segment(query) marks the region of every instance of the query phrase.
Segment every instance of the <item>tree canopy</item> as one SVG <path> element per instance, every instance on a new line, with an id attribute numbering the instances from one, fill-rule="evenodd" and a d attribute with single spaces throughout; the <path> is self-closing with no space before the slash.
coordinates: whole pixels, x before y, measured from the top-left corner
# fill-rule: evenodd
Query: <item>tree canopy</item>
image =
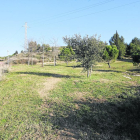
<path id="1" fill-rule="evenodd" d="M 130 48 L 129 52 L 130 50 L 130 55 L 132 56 L 133 60 L 134 63 L 138 63 L 139 65 L 140 61 L 140 38 L 139 40 L 136 36 L 134 39 L 133 38 L 129 45 L 129 50 Z"/>
<path id="2" fill-rule="evenodd" d="M 105 46 L 105 47 L 103 55 L 103 59 L 107 62 L 108 62 L 109 67 L 110 69 L 110 64 L 111 60 L 116 60 L 118 56 L 119 52 L 119 51 L 115 45 L 110 46 L 112 45 L 109 45 Z"/>
<path id="3" fill-rule="evenodd" d="M 89 71 L 92 66 L 92 65 L 101 60 L 101 54 L 103 51 L 103 49 L 105 45 L 106 44 L 101 41 L 100 42 L 100 37 L 97 38 L 97 35 L 96 35 L 89 37 L 88 35 L 82 38 L 81 35 L 79 35 L 75 34 L 74 37 L 68 38 L 69 37 L 64 37 L 63 39 L 65 43 L 69 46 L 70 46 L 74 49 L 77 61 L 78 60 L 79 60 L 84 68 L 85 71 L 87 71 L 87 77 L 89 77 Z"/>
<path id="4" fill-rule="evenodd" d="M 70 47 L 66 47 L 62 48 L 62 49 L 59 55 L 59 58 L 63 60 L 68 64 L 69 60 L 70 61 L 74 58 L 74 54 L 75 54 L 72 48 L 73 47 L 68 46 Z"/>
<path id="5" fill-rule="evenodd" d="M 29 41 L 28 44 L 28 52 L 35 52 L 37 48 L 37 42 L 35 41 Z"/>
<path id="6" fill-rule="evenodd" d="M 121 58 L 125 55 L 126 51 L 126 44 L 125 44 L 123 36 L 119 37 L 119 35 L 117 31 L 116 32 L 111 38 L 109 41 L 110 45 L 116 45 L 118 50 L 119 50 L 119 53 L 118 58 Z"/>

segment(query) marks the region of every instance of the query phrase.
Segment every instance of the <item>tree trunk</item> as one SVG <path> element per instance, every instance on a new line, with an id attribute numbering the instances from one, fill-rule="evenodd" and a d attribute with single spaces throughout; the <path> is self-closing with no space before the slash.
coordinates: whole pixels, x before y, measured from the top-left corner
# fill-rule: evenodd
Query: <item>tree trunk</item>
<path id="1" fill-rule="evenodd" d="M 42 63 L 42 67 L 44 67 L 44 45 L 43 47 L 43 54 Z"/>
<path id="2" fill-rule="evenodd" d="M 30 58 L 28 53 L 28 66 L 30 63 Z"/>
<path id="3" fill-rule="evenodd" d="M 56 56 L 54 56 L 54 66 L 56 66 Z"/>
<path id="4" fill-rule="evenodd" d="M 89 68 L 87 71 L 87 79 L 89 76 Z"/>
<path id="5" fill-rule="evenodd" d="M 43 68 L 44 66 L 44 55 L 43 53 L 42 65 Z"/>
<path id="6" fill-rule="evenodd" d="M 109 61 L 108 64 L 109 68 L 111 68 L 110 63 Z"/>
<path id="7" fill-rule="evenodd" d="M 92 64 L 91 66 L 91 74 L 92 72 Z"/>
<path id="8" fill-rule="evenodd" d="M 32 60 L 32 66 L 33 64 L 33 54 L 31 58 Z"/>

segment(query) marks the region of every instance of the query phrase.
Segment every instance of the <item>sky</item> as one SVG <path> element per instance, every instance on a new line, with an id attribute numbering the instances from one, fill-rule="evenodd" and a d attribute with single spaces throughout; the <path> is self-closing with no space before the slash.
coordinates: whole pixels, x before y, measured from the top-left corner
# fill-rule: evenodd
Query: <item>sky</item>
<path id="1" fill-rule="evenodd" d="M 28 26 L 27 33 L 27 37 L 28 41 L 32 40 L 37 42 L 39 44 L 43 43 L 52 45 L 52 40 L 55 39 L 58 46 L 64 46 L 63 37 L 67 36 L 71 37 L 75 34 L 79 34 L 83 36 L 87 35 L 91 36 L 97 34 L 97 36 L 101 36 L 101 40 L 109 43 L 109 39 L 115 34 L 116 29 L 119 35 L 124 37 L 126 43 L 130 43 L 133 38 L 136 37 L 140 38 L 140 19 L 139 15 L 140 11 L 140 0 L 0 0 L 0 56 L 4 56 L 11 55 L 17 50 L 19 52 L 24 49 L 25 33 L 25 23 L 26 21 Z"/>

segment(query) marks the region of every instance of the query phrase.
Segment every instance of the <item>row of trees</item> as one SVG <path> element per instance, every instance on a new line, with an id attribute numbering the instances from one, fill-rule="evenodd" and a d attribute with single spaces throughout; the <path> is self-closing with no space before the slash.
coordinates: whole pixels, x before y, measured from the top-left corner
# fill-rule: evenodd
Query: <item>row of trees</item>
<path id="1" fill-rule="evenodd" d="M 82 35 L 77 35 L 77 34 L 72 37 L 67 37 L 67 36 L 63 38 L 64 42 L 68 45 L 67 46 L 62 48 L 60 52 L 59 57 L 60 59 L 65 61 L 68 65 L 68 62 L 74 59 L 75 59 L 80 62 L 84 69 L 83 70 L 87 71 L 87 77 L 89 77 L 90 73 L 91 70 L 92 72 L 92 66 L 96 64 L 95 63 L 103 60 L 106 61 L 109 66 L 109 68 L 111 67 L 110 64 L 111 61 L 115 61 L 117 58 L 120 59 L 127 55 L 127 56 L 131 56 L 133 59 L 134 63 L 139 63 L 140 61 L 140 39 L 136 38 L 136 37 L 128 44 L 125 43 L 124 40 L 123 36 L 119 36 L 118 32 L 116 30 L 116 32 L 111 38 L 109 41 L 110 45 L 107 44 L 107 43 L 100 40 L 100 35 L 98 38 L 97 35 L 96 35 L 89 37 L 88 35 L 83 37 L 80 36 Z M 52 52 L 51 54 L 54 58 L 54 67 L 56 64 L 56 56 L 57 56 L 59 52 L 56 49 L 56 44 L 55 42 L 52 48 L 47 44 L 43 44 L 41 45 L 36 43 L 38 42 L 34 41 L 30 41 L 28 44 L 27 55 L 28 53 L 28 65 L 30 62 L 30 57 L 32 60 L 33 56 L 33 53 L 42 53 L 43 55 L 42 54 L 43 61 L 42 66 L 44 66 L 44 53 L 47 52 Z M 16 54 L 18 53 L 17 51 Z"/>
<path id="2" fill-rule="evenodd" d="M 133 39 L 132 40 L 128 46 L 127 47 L 127 54 L 131 56 L 132 56 L 133 60 L 133 62 L 139 64 L 140 62 L 140 39 L 139 39 L 136 37 Z"/>
<path id="3" fill-rule="evenodd" d="M 87 76 L 88 78 L 90 74 L 90 70 L 92 70 L 92 67 L 95 63 L 103 60 L 106 61 L 110 69 L 110 63 L 111 61 L 115 61 L 117 58 L 120 59 L 127 55 L 132 57 L 134 63 L 139 63 L 140 61 L 140 39 L 136 38 L 135 37 L 129 45 L 128 45 L 124 42 L 124 38 L 122 36 L 120 37 L 116 30 L 116 32 L 111 38 L 109 41 L 110 45 L 107 45 L 107 43 L 101 41 L 99 36 L 97 39 L 97 35 L 89 37 L 88 35 L 82 38 L 81 35 L 75 35 L 72 37 L 67 37 L 67 36 L 63 38 L 64 41 L 67 45 L 67 47 L 64 47 L 61 51 L 59 55 L 59 58 L 63 60 L 68 64 L 68 61 L 70 61 L 75 58 L 77 61 L 81 62 L 81 64 L 83 67 L 86 72 L 87 70 Z"/>
<path id="4" fill-rule="evenodd" d="M 120 37 L 117 31 L 116 32 L 111 38 L 109 41 L 110 45 L 113 46 L 111 45 L 116 45 L 116 46 L 119 51 L 119 53 L 118 58 L 120 59 L 124 57 L 124 56 L 128 56 L 132 57 L 134 63 L 135 63 L 139 64 L 140 62 L 140 39 L 139 39 L 136 37 L 128 44 L 125 43 L 124 40 L 123 36 Z"/>

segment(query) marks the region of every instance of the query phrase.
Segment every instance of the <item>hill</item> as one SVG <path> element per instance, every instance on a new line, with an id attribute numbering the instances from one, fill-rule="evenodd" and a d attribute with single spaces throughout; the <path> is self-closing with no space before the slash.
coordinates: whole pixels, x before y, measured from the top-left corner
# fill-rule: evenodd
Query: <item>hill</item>
<path id="1" fill-rule="evenodd" d="M 16 65 L 11 67 L 10 73 L 7 74 L 4 80 L 0 82 L 0 129 L 1 127 L 0 135 L 0 139 L 73 139 L 102 139 L 107 140 L 111 139 L 118 140 L 123 140 L 140 139 L 140 112 L 139 114 L 140 106 L 140 93 L 139 95 L 140 87 L 140 69 L 133 66 L 132 62 L 125 60 L 121 61 L 117 61 L 113 63 L 111 68 L 109 69 L 107 65 L 103 63 L 99 63 L 98 65 L 93 67 L 93 70 L 90 78 L 86 78 L 86 74 L 81 72 L 82 68 L 78 66 L 74 68 L 75 62 L 70 63 L 67 67 L 64 62 L 59 62 L 55 68 L 52 62 L 46 62 L 46 64 L 43 68 L 39 65 L 27 66 L 29 65 Z"/>

